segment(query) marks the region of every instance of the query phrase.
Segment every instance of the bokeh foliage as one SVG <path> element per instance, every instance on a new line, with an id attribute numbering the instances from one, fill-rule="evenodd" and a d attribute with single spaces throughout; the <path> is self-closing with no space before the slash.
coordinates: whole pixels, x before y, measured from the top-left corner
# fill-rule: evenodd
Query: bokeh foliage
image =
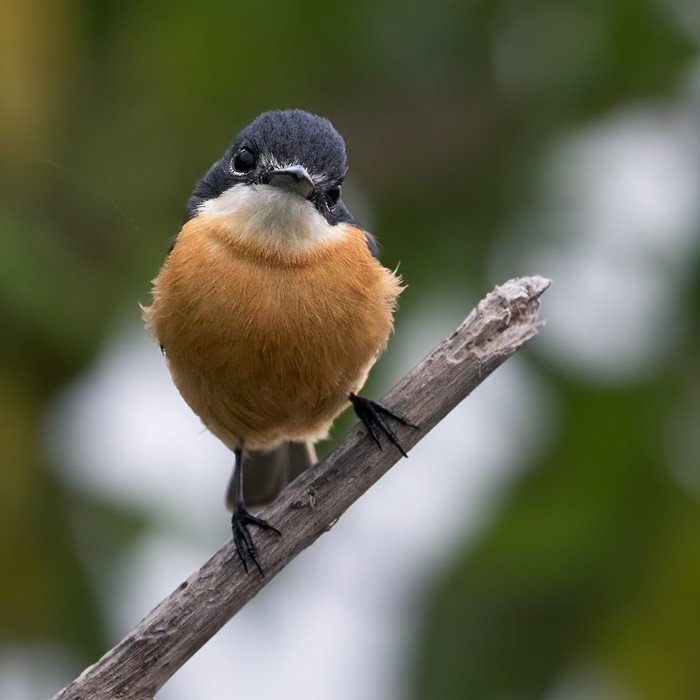
<path id="1" fill-rule="evenodd" d="M 146 299 L 149 282 L 179 221 L 190 188 L 236 131 L 264 109 L 294 105 L 330 116 L 348 141 L 351 167 L 347 196 L 382 241 L 387 265 L 398 262 L 411 286 L 403 310 L 426 294 L 478 294 L 493 285 L 489 263 L 503 225 L 533 197 L 540 155 L 564 133 L 641 99 L 669 99 L 697 57 L 697 37 L 680 18 L 693 15 L 691 3 L 644 0 L 462 0 L 323 3 L 152 2 L 4 0 L 0 15 L 0 453 L 4 485 L 0 492 L 0 643 L 47 638 L 67 644 L 87 663 L 105 649 L 104 626 L 86 570 L 84 532 L 118 550 L 140 534 L 146 514 L 120 512 L 73 492 L 57 478 L 39 436 L 45 402 L 89 363 L 119 310 Z M 535 362 L 563 408 L 552 449 L 517 476 L 497 513 L 440 577 L 427 601 L 421 638 L 415 643 L 415 698 L 542 698 L 577 668 L 593 668 L 621 683 L 640 700 L 688 700 L 700 696 L 700 516 L 695 495 L 683 488 L 668 470 L 670 424 L 699 410 L 698 333 L 669 366 L 636 382 L 609 386 Z M 686 292 L 687 312 L 698 324 L 700 297 L 697 284 Z"/>

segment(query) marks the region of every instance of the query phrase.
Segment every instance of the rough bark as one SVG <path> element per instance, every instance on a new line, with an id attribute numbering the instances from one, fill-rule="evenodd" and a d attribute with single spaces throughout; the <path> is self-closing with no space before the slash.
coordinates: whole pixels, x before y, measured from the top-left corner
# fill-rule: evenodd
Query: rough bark
<path id="1" fill-rule="evenodd" d="M 292 559 L 331 527 L 348 508 L 401 458 L 397 450 L 389 444 L 379 451 L 361 426 L 356 426 L 326 459 L 297 479 L 261 516 L 283 532 L 281 538 L 272 533 L 254 531 L 266 577 L 262 579 L 254 569 L 246 575 L 230 541 L 154 609 L 124 639 L 55 696 L 54 700 L 84 700 L 115 698 L 142 700 L 151 699 L 166 681 Z M 437 423 L 513 353 L 538 333 L 543 324 L 538 318 L 539 298 L 551 283 L 540 276 L 510 280 L 487 295 L 456 330 L 410 372 L 383 398 L 382 403 L 419 426 L 418 430 L 396 425 L 396 433 L 407 451 L 425 436 Z"/>

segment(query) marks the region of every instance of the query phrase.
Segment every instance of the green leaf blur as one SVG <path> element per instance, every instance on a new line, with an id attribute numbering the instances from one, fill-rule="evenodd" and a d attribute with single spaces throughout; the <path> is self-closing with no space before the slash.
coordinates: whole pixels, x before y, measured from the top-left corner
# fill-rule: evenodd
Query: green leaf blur
<path id="1" fill-rule="evenodd" d="M 542 273 L 522 266 L 517 256 L 535 241 L 508 225 L 515 213 L 535 207 L 546 155 L 563 136 L 644 102 L 673 103 L 682 84 L 697 78 L 700 16 L 693 0 L 477 0 L 232 3 L 5 0 L 0 15 L 0 503 L 0 645 L 50 639 L 71 649 L 79 665 L 93 662 L 110 642 L 94 590 L 93 567 L 109 569 L 109 560 L 152 525 L 152 515 L 103 503 L 62 482 L 41 434 L 44 411 L 55 394 L 88 367 L 124 309 L 135 317 L 180 220 L 191 187 L 239 129 L 266 108 L 299 107 L 328 116 L 347 140 L 351 168 L 346 191 L 352 208 L 381 241 L 384 261 L 408 281 L 392 344 L 401 344 L 401 321 L 425 299 L 473 300 L 509 275 Z M 676 303 L 687 332 L 668 359 L 632 381 L 597 381 L 528 350 L 527 362 L 549 388 L 560 410 L 550 445 L 515 473 L 498 505 L 476 535 L 463 543 L 426 593 L 405 682 L 416 699 L 525 700 L 558 697 L 556 690 L 591 670 L 638 700 L 691 700 L 700 697 L 700 517 L 698 491 L 683 484 L 669 464 L 679 451 L 697 479 L 699 442 L 692 428 L 700 414 L 700 259 Z M 493 263 L 504 247 L 517 263 Z"/>

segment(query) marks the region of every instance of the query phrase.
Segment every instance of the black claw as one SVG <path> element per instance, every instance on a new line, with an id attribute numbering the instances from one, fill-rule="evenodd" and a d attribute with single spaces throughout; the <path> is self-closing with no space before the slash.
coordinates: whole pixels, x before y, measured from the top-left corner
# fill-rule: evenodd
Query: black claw
<path id="1" fill-rule="evenodd" d="M 351 400 L 355 409 L 356 414 L 365 426 L 370 436 L 380 450 L 383 449 L 380 441 L 376 426 L 377 422 L 374 413 L 369 406 L 362 402 L 356 400 L 360 397 L 351 397 Z"/>
<path id="2" fill-rule="evenodd" d="M 281 536 L 280 531 L 265 521 L 252 515 L 246 509 L 238 508 L 233 514 L 231 522 L 234 542 L 236 550 L 247 574 L 248 570 L 248 559 L 253 563 L 264 579 L 265 575 L 260 563 L 258 555 L 258 551 L 251 534 L 249 530 L 249 526 L 254 525 L 263 530 L 269 530 Z"/>
<path id="3" fill-rule="evenodd" d="M 400 444 L 395 433 L 385 420 L 384 416 L 395 420 L 401 424 L 415 429 L 419 428 L 405 418 L 394 413 L 389 409 L 377 402 L 354 394 L 350 394 L 350 400 L 358 417 L 365 426 L 370 436 L 381 450 L 382 448 L 378 433 L 382 432 L 404 457 L 408 455 Z"/>

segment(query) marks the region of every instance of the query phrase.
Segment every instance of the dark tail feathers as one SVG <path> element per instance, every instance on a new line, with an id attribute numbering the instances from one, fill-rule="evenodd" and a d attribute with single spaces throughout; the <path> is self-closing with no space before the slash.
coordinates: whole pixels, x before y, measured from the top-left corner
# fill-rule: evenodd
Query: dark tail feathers
<path id="1" fill-rule="evenodd" d="M 260 507 L 271 503 L 288 484 L 318 460 L 312 443 L 287 442 L 268 452 L 243 450 L 243 463 L 244 499 L 247 507 Z M 226 500 L 228 506 L 232 511 L 236 493 L 236 487 L 232 477 L 228 487 Z"/>

